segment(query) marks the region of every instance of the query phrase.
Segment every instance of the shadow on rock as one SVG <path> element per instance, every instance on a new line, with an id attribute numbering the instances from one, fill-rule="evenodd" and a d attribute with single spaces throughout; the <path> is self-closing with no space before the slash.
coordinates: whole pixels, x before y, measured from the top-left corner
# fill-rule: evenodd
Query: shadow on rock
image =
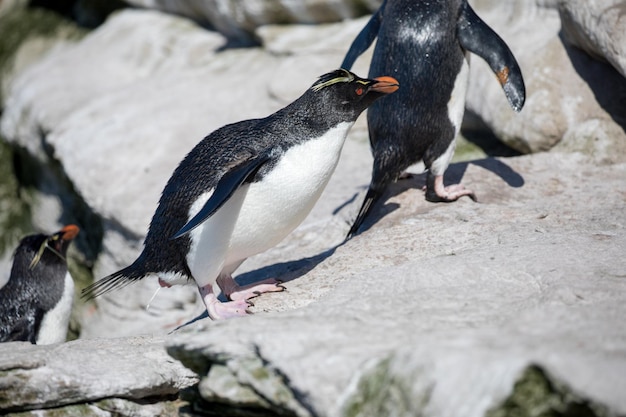
<path id="1" fill-rule="evenodd" d="M 574 68 L 579 75 L 587 84 L 593 93 L 597 102 L 610 116 L 620 127 L 626 131 L 626 114 L 624 111 L 624 106 L 626 102 L 626 82 L 620 73 L 612 66 L 608 63 L 595 59 L 580 49 L 571 45 L 565 38 L 565 36 L 561 30 L 559 36 L 566 52 Z"/>
<path id="2" fill-rule="evenodd" d="M 277 279 L 283 282 L 288 282 L 296 279 L 306 274 L 315 268 L 319 264 L 332 255 L 340 245 L 336 245 L 316 255 L 302 259 L 273 264 L 256 270 L 243 273 L 236 277 L 236 281 L 241 285 L 246 285 L 269 278 Z"/>
<path id="3" fill-rule="evenodd" d="M 344 243 L 341 243 L 314 256 L 296 260 L 273 264 L 256 270 L 243 273 L 239 275 L 235 278 L 239 285 L 247 285 L 270 278 L 276 279 L 284 283 L 294 280 L 303 276 L 312 270 L 318 265 L 333 254 L 337 248 Z M 199 320 L 204 319 L 209 317 L 206 310 L 190 321 L 176 328 L 171 332 L 175 332 Z M 223 302 L 227 301 L 222 293 L 219 298 Z"/>
<path id="4" fill-rule="evenodd" d="M 384 217 L 400 207 L 398 203 L 387 203 L 387 200 L 400 194 L 409 189 L 417 189 L 422 190 L 426 184 L 426 172 L 418 174 L 411 174 L 390 185 L 363 223 L 357 234 L 365 232 Z M 462 183 L 462 179 L 470 163 L 485 169 L 495 174 L 503 180 L 509 186 L 513 188 L 521 188 L 525 183 L 524 178 L 507 164 L 496 158 L 488 158 L 472 161 L 455 163 L 449 166 L 444 175 L 444 180 L 445 184 L 453 184 Z M 332 213 L 335 214 L 345 207 L 357 200 L 356 195 L 351 198 L 336 208 Z M 480 195 L 477 200 L 480 201 Z"/>
<path id="5" fill-rule="evenodd" d="M 492 158 L 483 159 L 470 162 L 495 174 L 513 188 L 519 188 L 525 185 L 524 178 L 507 164 L 498 159 Z"/>

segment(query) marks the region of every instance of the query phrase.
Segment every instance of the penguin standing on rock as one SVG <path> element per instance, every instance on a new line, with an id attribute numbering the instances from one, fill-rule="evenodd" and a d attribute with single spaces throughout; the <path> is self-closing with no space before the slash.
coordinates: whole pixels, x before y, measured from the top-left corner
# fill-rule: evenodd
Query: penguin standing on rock
<path id="1" fill-rule="evenodd" d="M 74 283 L 68 271 L 65 257 L 70 243 L 80 231 L 76 225 L 69 225 L 51 235 L 38 234 L 28 236 L 22 239 L 14 254 L 14 258 L 9 280 L 0 290 L 0 342 L 17 341 L 29 341 L 34 344 L 48 344 L 64 342 L 66 338 L 74 292 Z"/>
<path id="2" fill-rule="evenodd" d="M 322 76 L 299 98 L 288 106 L 265 118 L 243 121 L 225 126 L 213 132 L 196 145 L 178 166 L 165 187 L 145 239 L 143 251 L 131 265 L 102 279 L 83 290 L 84 296 L 91 298 L 131 283 L 150 275 L 157 276 L 162 287 L 195 281 L 210 317 L 216 319 L 247 315 L 250 299 L 261 293 L 284 290 L 278 281 L 272 279 L 242 287 L 233 280 L 232 274 L 245 259 L 275 246 L 304 220 L 321 194 L 337 164 L 347 133 L 360 114 L 376 100 L 399 89 L 397 81 L 390 77 L 363 79 L 348 71 L 340 69 Z M 220 289 L 231 301 L 219 302 L 218 297 Z"/>
<path id="3" fill-rule="evenodd" d="M 450 202 L 466 195 L 476 201 L 474 193 L 459 184 L 444 187 L 443 176 L 453 156 L 456 138 L 462 123 L 469 70 L 467 52 L 475 53 L 487 62 L 496 75 L 512 108 L 516 111 L 522 110 L 525 99 L 525 87 L 520 69 L 513 55 L 502 39 L 478 17 L 466 0 L 385 0 L 354 41 L 344 59 L 342 67 L 350 69 L 357 58 L 378 38 L 370 65 L 370 74 L 384 73 L 396 78 L 403 88 L 388 99 L 374 104 L 368 111 L 367 116 L 371 147 L 374 158 L 371 183 L 359 213 L 348 234 L 348 239 L 356 233 L 374 204 L 382 195 L 386 187 L 411 165 L 423 160 L 427 170 L 426 200 L 437 202 Z"/>

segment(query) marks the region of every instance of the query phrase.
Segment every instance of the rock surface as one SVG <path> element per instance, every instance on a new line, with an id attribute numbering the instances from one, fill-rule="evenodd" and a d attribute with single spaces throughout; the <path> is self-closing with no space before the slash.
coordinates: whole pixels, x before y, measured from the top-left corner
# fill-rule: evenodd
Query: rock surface
<path id="1" fill-rule="evenodd" d="M 165 353 L 162 339 L 149 337 L 135 337 L 122 339 L 79 340 L 56 345 L 36 346 L 26 342 L 0 343 L 0 409 L 3 413 L 30 410 L 46 410 L 66 415 L 75 411 L 78 406 L 82 406 L 81 415 L 111 415 L 117 410 L 127 415 L 158 415 L 164 412 L 179 409 L 174 400 L 179 391 L 196 383 L 197 376 Z"/>
<path id="2" fill-rule="evenodd" d="M 88 346 L 106 345 L 103 361 L 114 361 L 118 351 L 130 362 L 134 343 L 141 344 L 136 353 L 161 351 L 165 336 L 169 352 L 203 377 L 192 403 L 234 415 L 233 405 L 265 415 L 469 415 L 504 416 L 506 407 L 516 407 L 515 387 L 538 380 L 546 395 L 542 407 L 591 407 L 597 415 L 624 415 L 626 406 L 617 389 L 625 384 L 626 340 L 619 330 L 624 313 L 626 141 L 620 103 L 624 96 L 624 79 L 615 69 L 560 41 L 557 2 L 476 2 L 479 13 L 504 38 L 520 61 L 528 89 L 527 107 L 518 115 L 511 111 L 497 82 L 481 60 L 474 57 L 467 108 L 485 125 L 521 152 L 552 151 L 528 156 L 494 159 L 473 153 L 472 160 L 451 166 L 450 181 L 460 179 L 477 193 L 480 204 L 465 200 L 449 205 L 425 203 L 421 190 L 423 174 L 394 185 L 372 228 L 341 246 L 369 180 L 371 160 L 363 116 L 351 131 L 337 170 L 317 206 L 301 227 L 277 247 L 244 263 L 238 272 L 242 283 L 273 276 L 286 280 L 287 292 L 256 298 L 253 317 L 219 323 L 200 321 L 170 336 L 164 335 L 204 311 L 193 286 L 162 290 L 150 301 L 159 284 L 149 279 L 76 309 L 84 339 L 48 350 L 26 345 L 3 362 L 0 378 L 12 378 L 11 364 L 31 355 L 41 369 L 60 369 L 63 358 L 88 357 Z M 225 38 L 185 19 L 150 10 L 125 10 L 112 15 L 105 24 L 74 45 L 66 45 L 32 64 L 10 83 L 0 131 L 34 170 L 39 193 L 33 208 L 33 224 L 46 231 L 71 220 L 86 231 L 79 260 L 99 279 L 135 259 L 162 188 L 179 160 L 206 134 L 227 123 L 271 113 L 299 96 L 320 74 L 335 68 L 368 18 L 318 25 L 266 25 L 253 30 L 263 47 L 222 50 Z M 124 374 L 137 396 L 110 391 L 111 403 L 89 412 L 121 409 L 142 403 L 148 392 L 175 396 L 181 384 L 166 393 Z M 98 399 L 88 387 L 69 403 L 60 404 L 53 393 L 15 407 L 34 409 L 45 406 L 73 408 Z M 166 380 L 191 373 L 171 365 Z M 353 68 L 359 74 L 367 74 L 367 54 Z M 110 376 L 128 365 L 111 362 Z M 159 414 L 151 408 L 138 408 L 137 415 Z M 137 366 L 153 371 L 152 365 L 137 359 Z M 181 409 L 179 404 L 166 400 L 163 406 Z M 107 343 L 104 337 L 124 337 Z M 134 339 L 139 333 L 155 336 Z"/>
<path id="3" fill-rule="evenodd" d="M 562 24 L 562 29 L 566 40 L 596 58 L 609 62 L 622 76 L 626 77 L 626 24 L 623 20 L 626 9 L 626 5 L 623 1 L 617 0 L 608 1 L 604 0 L 567 0 L 560 0 L 558 5 Z"/>
<path id="4" fill-rule="evenodd" d="M 226 37 L 229 42 L 242 44 L 258 43 L 262 40 L 254 33 L 259 26 L 274 24 L 291 24 L 298 23 L 313 24 L 337 22 L 343 20 L 358 17 L 374 11 L 379 7 L 381 0 L 309 0 L 297 1 L 265 0 L 231 1 L 210 1 L 198 2 L 194 1 L 150 0 L 129 0 L 131 4 L 188 17 L 196 21 L 208 24 Z"/>
<path id="5" fill-rule="evenodd" d="M 626 187 L 626 164 L 598 167 L 586 156 L 554 153 L 499 160 L 490 159 L 455 165 L 453 172 L 476 191 L 480 204 L 465 200 L 448 205 L 426 203 L 420 190 L 423 175 L 396 185 L 380 213 L 388 212 L 372 228 L 341 246 L 330 248 L 315 240 L 321 233 L 337 244 L 347 227 L 337 218 L 329 217 L 326 222 L 298 230 L 278 252 L 293 260 L 253 272 L 246 279 L 276 276 L 286 279 L 287 293 L 263 295 L 255 300 L 255 316 L 227 322 L 200 321 L 168 339 L 169 353 L 197 371 L 213 362 L 222 366 L 204 377 L 199 389 L 205 401 L 240 403 L 241 391 L 219 389 L 234 384 L 251 389 L 260 399 L 295 415 L 379 415 L 480 416 L 500 408 L 525 370 L 537 366 L 544 370 L 552 384 L 566 387 L 576 401 L 617 416 L 626 413 L 626 401 L 622 394 L 626 376 L 626 336 L 618 330 L 626 305 L 623 252 L 626 247 Z M 384 394 L 376 394 L 376 386 L 386 386 Z"/>
<path id="6" fill-rule="evenodd" d="M 510 112 L 504 95 L 486 63 L 477 57 L 472 56 L 471 77 L 466 106 L 469 111 L 479 116 L 494 132 L 505 143 L 523 153 L 546 151 L 557 145 L 568 151 L 577 150 L 593 155 L 600 162 L 623 161 L 626 147 L 626 117 L 623 111 L 623 104 L 626 99 L 626 79 L 610 65 L 594 59 L 580 50 L 564 42 L 561 36 L 561 22 L 557 8 L 542 6 L 541 2 L 520 1 L 516 2 L 504 2 L 483 11 L 480 15 L 507 43 L 517 59 L 525 79 L 527 94 L 525 107 L 518 116 Z M 619 50 L 625 44 L 617 37 L 611 39 L 612 49 Z"/>

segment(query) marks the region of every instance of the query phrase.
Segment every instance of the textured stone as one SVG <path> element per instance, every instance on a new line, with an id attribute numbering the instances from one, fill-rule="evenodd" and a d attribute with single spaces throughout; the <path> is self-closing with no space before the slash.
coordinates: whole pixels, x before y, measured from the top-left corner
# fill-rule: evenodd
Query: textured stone
<path id="1" fill-rule="evenodd" d="M 168 338 L 169 352 L 205 377 L 208 363 L 226 364 L 240 384 L 264 397 L 266 379 L 236 372 L 258 359 L 290 389 L 298 406 L 314 415 L 455 415 L 480 416 L 503 407 L 516 382 L 534 365 L 543 370 L 549 383 L 571 393 L 581 403 L 609 411 L 604 415 L 622 415 L 626 410 L 621 388 L 626 380 L 626 337 L 617 331 L 626 300 L 622 290 L 625 264 L 620 255 L 626 245 L 626 215 L 622 209 L 626 198 L 623 182 L 626 164 L 597 167 L 588 156 L 555 153 L 453 165 L 451 173 L 476 190 L 480 203 L 462 201 L 448 205 L 426 203 L 419 189 L 424 180 L 422 175 L 394 186 L 385 205 L 376 211 L 382 218 L 366 232 L 333 249 L 306 238 L 315 234 L 336 237 L 325 241 L 337 242 L 348 227 L 335 218 L 297 231 L 280 249 L 293 261 L 251 271 L 247 278 L 273 276 L 285 279 L 286 293 L 264 295 L 255 299 L 254 316 L 226 322 L 199 321 Z M 209 373 L 203 384 L 220 383 Z M 378 385 L 386 388 L 378 397 L 373 393 Z M 306 415 L 294 408 L 289 409 L 296 415 Z M 358 404 L 361 413 L 351 413 Z"/>
<path id="2" fill-rule="evenodd" d="M 508 44 L 520 64 L 527 88 L 527 100 L 524 108 L 518 115 L 509 109 L 505 97 L 488 66 L 480 58 L 472 57 L 470 81 L 466 106 L 470 113 L 477 115 L 500 139 L 513 148 L 523 153 L 544 152 L 562 141 L 562 149 L 587 149 L 601 162 L 624 160 L 623 146 L 626 141 L 626 119 L 622 110 L 626 94 L 626 83 L 623 77 L 611 66 L 595 60 L 583 52 L 564 43 L 560 36 L 561 24 L 558 10 L 551 5 L 547 7 L 539 2 L 521 0 L 514 2 L 501 2 L 497 5 L 488 5 L 476 11 Z M 587 140 L 590 122 L 594 123 L 597 142 Z"/>
<path id="3" fill-rule="evenodd" d="M 611 67 L 558 39 L 560 21 L 555 2 L 483 2 L 478 11 L 510 45 L 527 77 L 528 103 L 520 115 L 512 113 L 491 71 L 474 56 L 468 108 L 506 141 L 522 151 L 553 150 L 516 158 L 482 158 L 453 165 L 447 176 L 475 190 L 481 203 L 464 200 L 448 205 L 425 203 L 419 164 L 412 178 L 393 185 L 365 232 L 342 245 L 369 181 L 371 158 L 363 117 L 350 132 L 337 170 L 313 212 L 296 231 L 276 247 L 243 263 L 237 279 L 245 283 L 268 277 L 284 279 L 288 291 L 256 298 L 251 317 L 218 323 L 202 320 L 168 337 L 168 350 L 201 376 L 197 406 L 215 405 L 223 415 L 382 415 L 400 413 L 436 415 L 484 415 L 517 406 L 515 391 L 540 370 L 548 397 L 579 398 L 611 414 L 625 414 L 626 406 L 616 387 L 624 386 L 624 336 L 616 331 L 624 315 L 623 276 L 625 178 L 621 76 Z M 223 50 L 224 38 L 184 19 L 154 11 L 128 10 L 112 15 L 105 24 L 77 43 L 31 64 L 13 81 L 2 117 L 2 133 L 39 176 L 40 194 L 33 208 L 35 223 L 53 231 L 60 218 L 80 223 L 96 264 L 86 263 L 97 279 L 126 265 L 137 255 L 160 192 L 176 164 L 203 136 L 226 123 L 268 114 L 299 96 L 322 73 L 335 68 L 367 18 L 322 25 L 266 25 L 254 30 L 263 47 Z M 159 284 L 152 278 L 81 307 L 82 338 L 166 334 L 204 310 L 194 287 L 163 289 L 150 301 Z M 44 350 L 24 344 L 33 365 L 53 363 L 57 373 L 75 348 L 106 342 L 85 340 Z M 95 407 L 130 407 L 145 400 L 111 391 L 112 403 L 95 400 L 88 380 L 84 391 L 60 407 Z M 119 355 L 107 348 L 101 359 L 127 388 L 142 398 L 155 387 L 119 373 Z M 61 402 L 55 392 L 46 390 L 35 407 Z M 134 354 L 159 351 L 147 337 Z M 148 406 L 177 406 L 168 394 Z M 367 74 L 367 54 L 356 63 L 355 72 Z M 133 338 L 111 340 L 123 352 Z M 13 346 L 0 346 L 0 361 Z M 150 407 L 127 414 L 149 415 Z M 19 369 L 0 376 L 25 374 Z"/>
<path id="4" fill-rule="evenodd" d="M 297 23 L 314 24 L 336 22 L 351 18 L 358 17 L 376 10 L 380 4 L 381 0 L 318 0 L 284 1 L 280 0 L 214 1 L 207 1 L 199 2 L 195 1 L 147 0 L 130 0 L 129 3 L 140 6 L 188 17 L 194 20 L 207 23 L 221 33 L 231 42 L 248 44 L 257 43 L 260 39 L 255 35 L 255 31 L 259 26 L 274 24 L 292 24 Z"/>
<path id="5" fill-rule="evenodd" d="M 95 402 L 99 400 L 117 398 L 140 402 L 156 402 L 158 397 L 165 399 L 194 384 L 197 380 L 194 374 L 165 353 L 162 339 L 147 337 L 136 337 L 124 339 L 105 339 L 79 340 L 58 345 L 38 346 L 23 342 L 0 343 L 0 410 L 14 412 Z"/>
<path id="6" fill-rule="evenodd" d="M 565 39 L 573 45 L 583 50 L 595 58 L 609 62 L 622 76 L 626 78 L 626 24 L 623 20 L 626 10 L 626 4 L 620 0 L 559 0 L 558 7 L 562 23 L 562 29 Z"/>

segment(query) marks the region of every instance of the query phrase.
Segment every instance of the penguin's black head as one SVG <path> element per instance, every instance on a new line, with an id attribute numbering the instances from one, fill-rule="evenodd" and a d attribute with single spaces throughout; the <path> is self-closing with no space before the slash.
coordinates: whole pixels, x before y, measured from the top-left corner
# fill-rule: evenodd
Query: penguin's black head
<path id="1" fill-rule="evenodd" d="M 43 258 L 59 259 L 65 263 L 65 257 L 70 243 L 80 231 L 77 225 L 67 225 L 59 231 L 50 235 L 45 235 L 41 234 L 28 236 L 23 239 L 20 243 L 20 247 L 25 247 L 34 252 L 34 255 L 30 263 L 29 268 L 34 269 Z"/>
<path id="2" fill-rule="evenodd" d="M 376 100 L 388 94 L 395 92 L 399 87 L 398 81 L 392 77 L 387 76 L 383 76 L 372 79 L 361 78 L 349 71 L 344 69 L 339 69 L 332 72 L 320 76 L 310 89 L 310 93 L 316 96 L 318 102 L 331 106 L 333 111 L 343 113 L 355 115 L 353 120 Z"/>

